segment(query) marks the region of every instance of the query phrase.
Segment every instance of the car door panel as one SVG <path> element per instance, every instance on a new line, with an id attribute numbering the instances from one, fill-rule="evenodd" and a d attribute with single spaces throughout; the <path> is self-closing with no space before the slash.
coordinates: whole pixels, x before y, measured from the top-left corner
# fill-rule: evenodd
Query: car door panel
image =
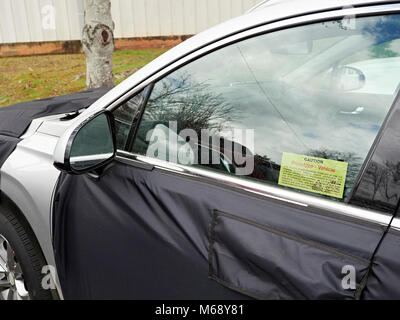
<path id="1" fill-rule="evenodd" d="M 378 142 L 372 150 L 368 161 L 366 162 L 364 171 L 355 187 L 351 202 L 353 204 L 381 211 L 385 211 L 393 217 L 391 228 L 387 229 L 379 245 L 376 250 L 366 284 L 362 297 L 364 299 L 398 299 L 400 296 L 400 275 L 398 271 L 400 266 L 400 234 L 398 230 L 398 222 L 400 191 L 399 174 L 400 162 L 400 134 L 398 125 L 400 121 L 400 95 L 398 94 L 394 104 L 377 139 Z"/>
<path id="2" fill-rule="evenodd" d="M 333 218 L 328 215 L 309 212 L 304 208 L 292 206 L 201 181 L 157 170 L 150 171 L 119 163 L 109 170 L 98 182 L 86 176 L 63 175 L 58 186 L 54 211 L 54 244 L 59 275 L 65 299 L 242 299 L 247 297 L 263 299 L 302 299 L 306 298 L 353 299 L 367 271 L 370 259 L 383 233 L 380 227 Z M 354 266 L 356 273 L 357 289 L 346 290 L 342 287 L 343 271 L 344 266 Z"/>
<path id="3" fill-rule="evenodd" d="M 400 295 L 400 276 L 399 272 L 400 266 L 400 235 L 398 231 L 391 230 L 384 238 L 376 253 L 366 287 L 361 298 L 368 300 L 374 300 L 378 299 L 388 300 L 399 299 Z"/>
<path id="4" fill-rule="evenodd" d="M 152 84 L 152 91 L 147 102 L 141 105 L 140 119 L 135 120 L 123 151 L 117 158 L 117 162 L 99 178 L 87 175 L 78 176 L 62 174 L 56 191 L 54 207 L 54 245 L 58 271 L 65 298 L 70 299 L 357 299 L 378 296 L 383 272 L 395 273 L 385 265 L 390 258 L 388 249 L 395 241 L 386 234 L 389 215 L 375 223 L 366 220 L 370 212 L 362 209 L 365 219 L 340 213 L 353 209 L 348 204 L 394 214 L 398 199 L 380 191 L 385 200 L 377 206 L 375 187 L 385 187 L 384 177 L 376 181 L 369 174 L 374 152 L 385 146 L 383 135 L 390 120 L 395 118 L 389 102 L 378 99 L 370 104 L 353 109 L 354 98 L 335 99 L 336 91 L 316 101 L 318 89 L 311 83 L 307 91 L 294 80 L 289 91 L 281 84 L 280 77 L 276 77 L 278 86 L 286 90 L 275 90 L 263 76 L 272 74 L 287 63 L 266 64 L 267 59 L 254 59 L 256 51 L 264 57 L 267 50 L 257 47 L 262 41 L 251 38 L 220 51 L 216 51 L 186 65 Z M 157 159 L 165 165 L 152 166 L 160 154 L 148 152 L 151 132 L 168 132 L 167 122 L 174 122 L 181 129 L 221 129 L 225 124 L 253 130 L 259 135 L 254 153 L 256 168 L 263 172 L 239 178 L 227 166 L 224 174 L 230 173 L 236 183 L 227 184 L 227 180 L 210 177 L 217 167 L 208 164 L 185 166 L 168 158 Z M 321 206 L 313 206 L 310 193 L 305 194 L 298 190 L 283 188 L 277 178 L 281 171 L 281 158 L 288 153 L 348 163 L 350 168 L 343 197 L 328 198 L 326 194 L 319 194 Z M 302 36 L 308 36 L 314 29 L 324 34 L 326 27 L 337 33 L 337 23 L 310 26 L 301 31 Z M 255 179 L 275 189 L 273 196 L 252 189 L 250 183 Z M 281 192 L 297 194 L 296 199 L 305 199 L 303 203 L 278 197 Z M 236 125 L 231 114 L 237 108 L 252 117 L 239 117 Z M 211 115 L 199 124 L 193 114 L 207 114 L 211 111 Z M 265 34 L 266 47 L 274 48 L 274 39 Z M 293 70 L 292 75 L 308 71 L 305 64 Z M 397 172 L 393 172 L 392 186 L 397 195 Z M 394 166 L 378 156 L 380 164 L 394 170 Z M 189 105 L 194 111 L 183 121 Z M 196 175 L 192 169 L 209 173 Z M 247 145 L 236 141 L 246 151 Z M 178 137 L 177 131 L 167 137 Z M 120 105 L 111 111 L 118 113 Z M 333 154 L 324 148 L 333 148 Z M 359 95 L 362 101 L 368 97 Z M 338 49 L 343 50 L 341 41 Z M 306 139 L 313 147 L 306 145 Z M 181 137 L 184 144 L 189 142 Z M 379 19 L 373 23 L 380 25 Z"/>
<path id="5" fill-rule="evenodd" d="M 342 271 L 344 266 L 353 266 L 356 271 L 357 283 L 360 284 L 368 268 L 369 261 L 350 254 L 319 242 L 313 241 L 297 236 L 236 216 L 215 211 L 213 220 L 210 239 L 210 276 L 218 282 L 239 291 L 246 292 L 250 296 L 260 299 L 323 299 L 354 298 L 354 292 L 343 290 L 342 285 Z"/>
<path id="6" fill-rule="evenodd" d="M 217 283 L 206 281 L 208 276 L 206 239 L 200 235 L 202 229 L 207 229 L 207 222 L 201 220 L 196 209 L 184 195 L 176 195 L 168 190 L 166 185 L 159 185 L 155 176 L 150 172 L 125 165 L 116 165 L 99 181 L 94 181 L 86 176 L 62 175 L 57 192 L 54 213 L 54 244 L 60 281 L 66 299 L 223 299 L 244 299 L 244 296 L 221 287 Z M 187 213 L 185 219 L 180 219 L 183 212 Z M 167 185 L 175 181 L 169 180 Z"/>

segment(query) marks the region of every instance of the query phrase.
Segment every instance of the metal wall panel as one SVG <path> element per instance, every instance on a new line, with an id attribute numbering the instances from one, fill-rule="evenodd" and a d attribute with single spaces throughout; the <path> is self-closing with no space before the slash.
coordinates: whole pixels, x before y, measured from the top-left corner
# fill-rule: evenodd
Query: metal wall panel
<path id="1" fill-rule="evenodd" d="M 69 0 L 56 0 L 55 2 L 54 0 L 55 11 L 57 14 L 57 19 L 55 20 L 56 24 L 56 35 L 57 39 L 71 39 L 70 27 L 69 18 L 66 1 L 71 1 Z"/>
<path id="2" fill-rule="evenodd" d="M 147 36 L 147 25 L 146 4 L 146 0 L 137 0 L 133 2 L 133 12 L 131 15 L 131 19 L 133 19 L 133 30 L 132 34 L 127 36 L 137 36 L 135 37 L 143 36 Z M 116 33 L 114 37 L 121 37 L 123 36 Z"/>
<path id="3" fill-rule="evenodd" d="M 16 35 L 17 41 L 20 42 L 26 42 L 30 40 L 29 29 L 28 25 L 25 5 L 24 0 L 12 0 L 11 4 L 12 12 L 11 14 L 13 15 L 15 24 L 14 24 Z"/>
<path id="4" fill-rule="evenodd" d="M 17 41 L 15 26 L 14 17 L 12 8 L 11 4 L 11 0 L 1 0 L 0 3 L 0 12 L 2 16 L 0 20 L 0 27 L 2 34 L 2 41 L 6 43 L 13 43 Z"/>
<path id="5" fill-rule="evenodd" d="M 66 4 L 67 13 L 69 24 L 70 39 L 80 39 L 81 37 L 82 30 L 83 26 L 83 8 L 82 4 L 80 0 L 65 0 Z M 26 0 L 29 1 L 31 0 Z"/>
<path id="6" fill-rule="evenodd" d="M 29 41 L 31 41 L 31 39 L 36 39 L 36 41 L 44 41 L 44 39 L 42 25 L 41 8 L 39 0 L 25 0 L 26 13 L 27 23 L 29 27 Z"/>
<path id="7" fill-rule="evenodd" d="M 158 36 L 183 35 L 195 34 L 219 23 L 241 14 L 256 4 L 260 0 L 111 0 L 113 19 L 115 23 L 115 38 Z M 0 12 L 2 16 L 0 20 L 0 43 L 32 42 L 53 41 L 80 40 L 83 23 L 83 13 L 87 0 L 0 0 Z"/>
<path id="8" fill-rule="evenodd" d="M 65 39 L 57 38 L 56 27 L 56 23 L 57 19 L 64 19 L 65 15 L 62 13 L 56 11 L 54 5 L 53 0 L 44 0 L 40 0 L 39 2 L 41 21 L 41 26 L 43 33 L 43 41 L 69 40 L 70 39 Z M 31 42 L 42 41 L 34 39 L 30 39 Z M 63 1 L 61 0 L 55 0 L 54 1 Z"/>

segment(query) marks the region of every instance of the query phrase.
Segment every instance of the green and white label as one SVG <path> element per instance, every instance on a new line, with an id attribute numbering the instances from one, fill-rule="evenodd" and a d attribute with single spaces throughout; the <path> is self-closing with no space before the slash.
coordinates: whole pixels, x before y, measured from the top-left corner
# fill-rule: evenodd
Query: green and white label
<path id="1" fill-rule="evenodd" d="M 345 185 L 348 167 L 348 163 L 344 162 L 288 153 L 283 153 L 279 181 L 279 185 L 325 195 L 342 199 Z"/>

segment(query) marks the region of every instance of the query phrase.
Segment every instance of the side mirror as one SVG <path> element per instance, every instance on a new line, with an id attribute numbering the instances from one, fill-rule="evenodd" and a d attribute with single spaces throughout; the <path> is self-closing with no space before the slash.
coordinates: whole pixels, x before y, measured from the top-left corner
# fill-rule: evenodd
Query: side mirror
<path id="1" fill-rule="evenodd" d="M 336 69 L 333 74 L 333 83 L 334 89 L 341 91 L 352 91 L 361 89 L 365 85 L 366 81 L 366 77 L 362 71 L 356 68 L 347 66 L 343 66 Z"/>
<path id="2" fill-rule="evenodd" d="M 56 168 L 62 171 L 73 174 L 83 174 L 99 168 L 106 165 L 112 161 L 116 154 L 116 147 L 114 129 L 114 123 L 112 114 L 108 112 L 103 112 L 90 117 L 73 129 L 72 134 L 69 129 L 58 143 L 54 155 L 54 164 Z"/>

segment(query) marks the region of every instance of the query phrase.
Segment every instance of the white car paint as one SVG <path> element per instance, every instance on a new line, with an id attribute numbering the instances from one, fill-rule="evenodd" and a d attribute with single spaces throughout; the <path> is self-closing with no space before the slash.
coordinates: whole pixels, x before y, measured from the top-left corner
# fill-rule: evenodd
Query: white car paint
<path id="1" fill-rule="evenodd" d="M 38 240 L 46 259 L 49 265 L 55 266 L 55 263 L 51 239 L 51 208 L 52 198 L 55 186 L 60 173 L 53 165 L 53 153 L 59 138 L 45 134 L 37 133 L 20 142 L 15 150 L 6 161 L 1 169 L 0 190 L 6 194 L 19 208 L 23 213 L 28 221 Z"/>

